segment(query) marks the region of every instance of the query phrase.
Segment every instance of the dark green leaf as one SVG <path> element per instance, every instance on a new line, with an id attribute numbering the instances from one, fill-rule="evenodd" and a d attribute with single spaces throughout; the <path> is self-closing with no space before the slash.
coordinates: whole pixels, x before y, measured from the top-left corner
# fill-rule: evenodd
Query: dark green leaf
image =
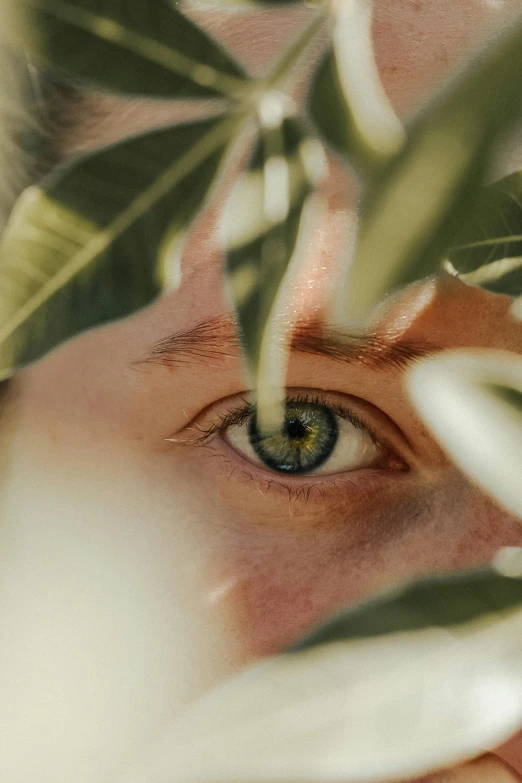
<path id="1" fill-rule="evenodd" d="M 289 651 L 293 652 L 332 642 L 380 636 L 393 633 L 426 629 L 433 627 L 450 628 L 483 618 L 513 611 L 522 606 L 522 580 L 503 576 L 493 569 L 459 573 L 415 582 L 399 591 L 377 597 L 365 602 L 327 622 Z"/>
<path id="2" fill-rule="evenodd" d="M 313 188 L 314 176 L 306 162 L 306 155 L 321 154 L 319 141 L 308 139 L 300 124 L 292 119 L 286 119 L 281 127 L 266 133 L 254 152 L 248 169 L 239 182 L 230 200 L 225 213 L 225 244 L 227 251 L 227 278 L 238 315 L 246 356 L 251 368 L 254 372 L 258 365 L 263 334 L 279 288 L 295 249 L 304 206 Z M 287 202 L 278 213 L 279 205 L 275 203 L 273 213 L 269 215 L 271 203 L 270 190 L 276 201 L 285 192 L 284 181 L 286 176 L 288 185 Z M 282 167 L 283 184 L 278 186 L 276 169 L 275 191 L 269 180 L 273 181 L 269 171 L 271 164 L 275 164 L 275 169 Z M 307 151 L 307 141 L 313 144 Z"/>
<path id="3" fill-rule="evenodd" d="M 518 24 L 468 71 L 443 97 L 411 125 L 406 146 L 399 156 L 387 165 L 367 196 L 363 204 L 359 239 L 347 288 L 347 316 L 355 321 L 366 318 L 374 306 L 386 293 L 440 270 L 441 261 L 454 241 L 471 210 L 490 161 L 493 142 L 510 127 L 522 109 L 522 24 Z"/>
<path id="4" fill-rule="evenodd" d="M 520 390 L 510 387 L 489 383 L 486 386 L 492 393 L 512 407 L 513 407 L 522 413 L 522 393 Z"/>
<path id="5" fill-rule="evenodd" d="M 215 178 L 228 142 L 234 136 L 237 120 L 214 120 L 154 132 L 88 156 L 60 170 L 41 186 L 29 189 L 21 199 L 4 234 L 0 252 L 0 377 L 7 377 L 18 367 L 38 358 L 62 341 L 84 329 L 127 314 L 146 304 L 169 285 L 167 254 L 175 252 L 175 244 L 199 209 Z"/>
<path id="6" fill-rule="evenodd" d="M 120 93 L 177 98 L 198 98 L 233 93 L 244 86 L 244 71 L 223 48 L 166 0 L 23 0 L 19 3 L 9 0 L 21 13 L 24 47 L 41 66 L 65 77 L 72 77 L 99 88 Z"/>
<path id="7" fill-rule="evenodd" d="M 449 260 L 456 271 L 463 274 L 466 282 L 476 284 L 492 292 L 517 296 L 522 295 L 522 172 L 517 172 L 484 189 L 471 216 L 456 240 L 448 255 Z"/>

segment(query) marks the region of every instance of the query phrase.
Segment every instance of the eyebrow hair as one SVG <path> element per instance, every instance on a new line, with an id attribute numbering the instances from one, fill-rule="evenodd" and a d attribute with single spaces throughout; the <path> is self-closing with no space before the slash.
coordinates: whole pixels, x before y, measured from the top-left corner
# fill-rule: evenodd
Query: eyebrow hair
<path id="1" fill-rule="evenodd" d="M 356 335 L 346 333 L 338 328 L 326 326 L 317 322 L 297 324 L 291 339 L 291 347 L 293 351 L 330 359 L 337 362 L 356 363 L 372 369 L 390 368 L 403 369 L 414 361 L 443 348 L 432 343 L 393 339 L 383 333 Z M 143 358 L 133 362 L 133 366 L 153 365 L 174 368 L 184 364 L 220 362 L 237 357 L 241 349 L 240 332 L 233 318 L 227 316 L 207 319 L 186 330 L 176 332 L 157 341 Z"/>

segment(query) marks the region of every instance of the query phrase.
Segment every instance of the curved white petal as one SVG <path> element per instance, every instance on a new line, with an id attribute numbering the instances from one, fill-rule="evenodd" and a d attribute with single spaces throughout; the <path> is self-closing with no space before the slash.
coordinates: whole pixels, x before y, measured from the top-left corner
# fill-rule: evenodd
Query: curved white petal
<path id="1" fill-rule="evenodd" d="M 338 72 L 344 95 L 358 130 L 368 147 L 379 155 L 391 156 L 399 152 L 406 139 L 405 131 L 391 104 L 381 82 L 373 51 L 372 34 L 372 0 L 345 0 L 336 6 L 333 39 Z"/>
<path id="2" fill-rule="evenodd" d="M 421 361 L 410 371 L 407 382 L 409 391 L 419 413 L 439 442 L 460 468 L 509 511 L 522 518 L 522 409 L 511 404 L 497 391 L 496 387 L 511 388 L 522 393 L 522 357 L 510 352 L 478 349 L 448 351 Z"/>
<path id="3" fill-rule="evenodd" d="M 376 639 L 328 644 L 303 652 L 274 658 L 243 673 L 200 700 L 167 734 L 148 769 L 128 783 L 200 783 L 293 782 L 316 781 L 335 783 L 382 781 L 422 774 L 476 756 L 506 740 L 522 722 L 522 612 L 508 619 L 451 633 L 442 629 L 390 635 Z"/>

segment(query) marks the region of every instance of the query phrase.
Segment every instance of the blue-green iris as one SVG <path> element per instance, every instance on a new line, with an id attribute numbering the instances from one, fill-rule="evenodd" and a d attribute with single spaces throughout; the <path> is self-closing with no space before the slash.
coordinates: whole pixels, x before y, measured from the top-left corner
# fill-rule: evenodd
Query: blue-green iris
<path id="1" fill-rule="evenodd" d="M 306 402 L 289 402 L 286 406 L 284 425 L 280 432 L 264 437 L 258 432 L 255 412 L 250 419 L 248 427 L 249 440 L 258 457 L 271 469 L 285 474 L 302 474 L 314 471 L 330 457 L 338 440 L 339 430 L 336 417 L 329 408 L 318 403 Z"/>

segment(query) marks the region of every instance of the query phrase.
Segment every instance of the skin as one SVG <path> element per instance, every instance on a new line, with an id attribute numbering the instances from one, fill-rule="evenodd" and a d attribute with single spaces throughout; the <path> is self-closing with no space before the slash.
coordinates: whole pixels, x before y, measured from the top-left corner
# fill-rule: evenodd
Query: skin
<path id="1" fill-rule="evenodd" d="M 89 780 L 89 764 L 77 761 L 94 748 L 102 781 L 134 758 L 135 746 L 206 689 L 258 658 L 281 651 L 330 613 L 378 590 L 416 576 L 487 563 L 501 546 L 522 546 L 521 525 L 468 481 L 448 460 L 415 413 L 403 387 L 405 368 L 338 362 L 294 350 L 288 368 L 288 387 L 349 405 L 396 454 L 378 469 L 307 477 L 286 477 L 249 463 L 218 435 L 202 448 L 194 445 L 194 435 L 240 401 L 248 388 L 236 348 L 221 358 L 175 362 L 169 367 L 143 362 L 159 339 L 231 313 L 222 284 L 222 258 L 214 228 L 230 182 L 226 180 L 199 219 L 185 248 L 182 286 L 131 318 L 80 335 L 16 376 L 6 402 L 6 436 L 1 466 L 7 489 L 1 502 L 4 519 L 16 519 L 3 534 L 8 586 L 26 585 L 23 629 L 12 611 L 6 672 L 34 672 L 29 704 L 36 736 L 47 760 L 39 780 Z M 374 42 L 381 79 L 398 113 L 406 116 L 514 16 L 518 3 L 477 0 L 376 0 Z M 449 279 L 413 285 L 381 315 L 378 327 L 390 345 L 401 339 L 443 347 L 500 347 L 522 353 L 522 327 L 508 318 L 509 301 Z M 356 184 L 332 157 L 325 193 L 329 205 L 290 297 L 308 320 L 328 320 L 341 247 L 354 236 Z M 59 141 L 65 157 L 189 114 L 192 108 L 85 96 L 73 123 Z M 229 45 L 253 69 L 262 70 L 311 13 L 305 8 L 239 13 L 193 12 L 198 21 Z M 514 739 L 504 747 L 458 769 L 425 779 L 423 783 L 502 783 L 522 779 L 522 740 Z M 7 765 L 14 783 L 33 771 L 23 751 L 27 725 L 10 717 L 12 746 Z M 499 165 L 503 172 L 517 167 L 517 151 Z M 71 752 L 64 754 L 58 738 L 65 729 Z M 52 727 L 38 717 L 44 709 L 56 717 Z M 27 691 L 11 697 L 27 709 Z M 107 724 L 113 739 L 110 754 L 105 747 Z"/>

